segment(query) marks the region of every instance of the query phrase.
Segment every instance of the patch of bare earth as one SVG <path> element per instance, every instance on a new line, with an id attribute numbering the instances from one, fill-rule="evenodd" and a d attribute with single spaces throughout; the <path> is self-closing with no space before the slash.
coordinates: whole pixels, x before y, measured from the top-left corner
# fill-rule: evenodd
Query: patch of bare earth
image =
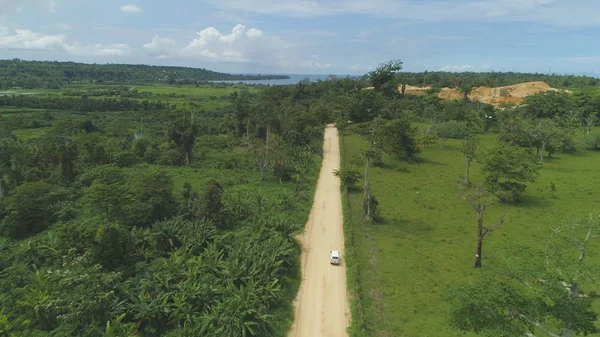
<path id="1" fill-rule="evenodd" d="M 561 91 L 571 93 L 571 91 L 553 88 L 544 82 L 538 81 L 536 82 L 527 82 L 513 85 L 498 87 L 475 87 L 468 96 L 470 100 L 478 101 L 496 106 L 506 103 L 516 105 L 522 103 L 527 96 L 547 91 Z M 450 88 L 446 87 L 441 89 L 437 96 L 442 99 L 451 100 L 458 99 L 462 99 L 464 95 L 459 88 Z M 404 89 L 404 94 L 411 95 L 424 96 L 427 94 L 427 90 L 431 89 L 431 86 L 420 87 L 416 86 L 406 85 Z M 402 85 L 398 85 L 398 91 L 402 93 Z M 362 90 L 370 90 L 375 89 L 372 87 L 367 87 Z"/>

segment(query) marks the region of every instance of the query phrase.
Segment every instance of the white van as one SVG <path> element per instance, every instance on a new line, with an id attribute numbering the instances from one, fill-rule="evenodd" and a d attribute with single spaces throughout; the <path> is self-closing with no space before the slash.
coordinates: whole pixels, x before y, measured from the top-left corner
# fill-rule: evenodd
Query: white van
<path id="1" fill-rule="evenodd" d="M 340 263 L 341 257 L 340 257 L 341 255 L 339 251 L 330 251 L 330 263 L 333 264 L 339 265 Z"/>

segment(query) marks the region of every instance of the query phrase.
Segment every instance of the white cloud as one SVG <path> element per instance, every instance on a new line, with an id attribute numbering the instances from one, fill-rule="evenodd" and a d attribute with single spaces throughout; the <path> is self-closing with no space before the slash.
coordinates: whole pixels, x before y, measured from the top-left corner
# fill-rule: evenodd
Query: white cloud
<path id="1" fill-rule="evenodd" d="M 516 21 L 539 22 L 563 25 L 585 25 L 596 26 L 600 25 L 600 21 L 597 14 L 600 9 L 600 3 L 596 0 L 579 0 L 575 2 L 571 0 L 466 0 L 444 1 L 394 0 L 257 0 L 250 1 L 241 0 L 201 0 L 223 10 L 270 15 L 276 15 L 298 17 L 308 17 L 338 15 L 343 14 L 360 14 L 394 18 L 424 21 L 488 21 L 492 20 L 509 22 Z"/>
<path id="2" fill-rule="evenodd" d="M 11 29 L 0 26 L 0 48 L 4 48 L 10 50 L 31 50 L 52 51 L 65 52 L 73 55 L 84 56 L 117 56 L 127 54 L 131 52 L 131 48 L 125 44 L 114 44 L 106 45 L 102 44 L 88 45 L 83 45 L 79 43 L 68 43 L 66 36 L 61 34 L 57 35 L 45 35 L 33 32 L 29 30 L 17 29 Z"/>
<path id="3" fill-rule="evenodd" d="M 198 37 L 190 42 L 181 52 L 182 55 L 189 58 L 193 58 L 197 57 L 209 60 L 239 63 L 248 63 L 265 61 L 267 62 L 271 61 L 278 56 L 277 48 L 285 48 L 285 45 L 279 38 L 271 36 L 265 36 L 262 31 L 255 28 L 248 29 L 245 25 L 237 24 L 229 34 L 219 32 L 216 28 L 212 27 L 207 28 L 198 33 Z"/>
<path id="4" fill-rule="evenodd" d="M 331 67 L 331 64 L 327 63 L 321 63 L 319 62 L 320 56 L 317 54 L 311 56 L 309 60 L 304 61 L 300 62 L 300 67 L 303 68 L 313 70 L 318 70 L 327 69 Z"/>
<path id="5" fill-rule="evenodd" d="M 351 66 L 350 69 L 350 70 L 354 71 L 358 71 L 362 68 L 358 65 L 353 65 L 355 66 Z"/>
<path id="6" fill-rule="evenodd" d="M 168 51 L 174 48 L 176 44 L 175 40 L 168 38 L 161 37 L 157 35 L 153 39 L 151 43 L 145 44 L 143 46 L 145 49 L 153 52 L 157 52 Z"/>
<path id="7" fill-rule="evenodd" d="M 16 29 L 12 30 L 5 27 L 0 27 L 0 47 L 10 49 L 27 49 L 50 50 L 57 50 L 64 49 L 65 43 L 64 44 L 65 36 L 63 35 L 41 35 L 28 30 Z"/>
<path id="8" fill-rule="evenodd" d="M 471 65 L 445 65 L 440 69 L 441 71 L 456 72 L 460 72 L 469 71 L 472 69 Z"/>
<path id="9" fill-rule="evenodd" d="M 144 44 L 143 48 L 159 59 L 168 59 L 191 60 L 203 62 L 244 64 L 249 68 L 293 69 L 300 71 L 308 71 L 321 70 L 331 68 L 331 64 L 320 60 L 320 56 L 307 54 L 307 51 L 296 44 L 289 43 L 280 37 L 268 34 L 256 28 L 250 28 L 238 23 L 230 32 L 222 32 L 213 27 L 209 27 L 197 33 L 198 36 L 182 48 L 178 48 L 173 39 L 155 36 L 150 43 Z"/>
<path id="10" fill-rule="evenodd" d="M 66 45 L 65 48 L 66 51 L 74 55 L 81 56 L 121 56 L 126 55 L 131 53 L 131 48 L 126 44 L 115 44 L 105 45 L 101 44 L 91 45 L 81 45 L 78 44 L 74 45 Z"/>
<path id="11" fill-rule="evenodd" d="M 139 7 L 134 5 L 133 5 L 125 5 L 120 7 L 121 12 L 130 13 L 140 13 L 144 11 Z"/>

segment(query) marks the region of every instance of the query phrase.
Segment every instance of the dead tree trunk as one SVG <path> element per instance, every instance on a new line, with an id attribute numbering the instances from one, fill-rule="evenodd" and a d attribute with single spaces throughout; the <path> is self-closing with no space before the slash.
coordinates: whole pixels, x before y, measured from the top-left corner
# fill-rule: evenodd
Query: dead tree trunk
<path id="1" fill-rule="evenodd" d="M 266 168 L 268 167 L 269 151 L 269 149 L 270 127 L 267 127 L 266 136 L 266 138 L 264 150 L 264 155 L 261 165 L 260 163 L 261 179 L 260 181 L 263 182 L 265 177 Z"/>
<path id="2" fill-rule="evenodd" d="M 369 150 L 365 157 L 366 157 L 365 179 L 363 204 L 365 209 L 365 215 L 364 219 L 367 221 L 372 221 L 371 206 L 371 200 L 370 185 L 369 172 L 370 164 L 373 148 L 373 142 L 369 142 Z"/>
<path id="3" fill-rule="evenodd" d="M 246 139 L 249 139 L 249 135 L 250 123 L 250 119 L 248 116 L 246 124 Z"/>
<path id="4" fill-rule="evenodd" d="M 297 179 L 296 180 L 295 193 L 296 197 L 298 197 L 300 193 L 300 180 L 299 178 Z"/>
<path id="5" fill-rule="evenodd" d="M 478 232 L 477 239 L 476 256 L 474 266 L 476 268 L 481 268 L 482 266 L 482 251 L 483 241 L 485 236 L 489 230 L 488 229 L 483 227 L 483 213 L 479 214 L 479 211 L 478 214 Z"/>
<path id="6" fill-rule="evenodd" d="M 466 186 L 466 190 L 463 198 L 469 202 L 476 213 L 477 225 L 476 250 L 474 265 L 475 268 L 482 268 L 482 254 L 483 242 L 487 234 L 488 234 L 492 231 L 492 227 L 486 227 L 484 223 L 484 217 L 486 209 L 495 202 L 495 197 L 488 192 L 483 186 L 479 185 L 475 187 Z M 504 222 L 504 217 L 501 217 L 499 222 L 495 227 L 501 226 Z"/>
<path id="7" fill-rule="evenodd" d="M 579 298 L 580 294 L 577 281 L 572 280 L 569 289 L 571 299 L 575 301 L 578 297 Z M 567 324 L 562 336 L 565 337 L 573 337 L 574 333 L 573 327 L 572 324 L 568 323 Z"/>
<path id="8" fill-rule="evenodd" d="M 545 139 L 542 143 L 542 145 L 540 153 L 540 164 L 543 163 L 544 158 L 544 154 L 546 146 L 546 141 Z"/>
<path id="9" fill-rule="evenodd" d="M 467 185 L 471 184 L 470 183 L 469 177 L 470 173 L 470 167 L 471 159 L 467 157 L 465 161 L 466 165 L 465 183 Z"/>

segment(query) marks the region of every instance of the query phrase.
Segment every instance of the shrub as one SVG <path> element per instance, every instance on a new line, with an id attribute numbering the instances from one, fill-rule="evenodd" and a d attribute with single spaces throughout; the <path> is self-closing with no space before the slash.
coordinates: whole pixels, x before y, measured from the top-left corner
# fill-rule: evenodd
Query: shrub
<path id="1" fill-rule="evenodd" d="M 56 203 L 62 199 L 61 196 L 54 192 L 55 187 L 45 182 L 28 182 L 16 188 L 12 196 L 8 201 L 7 206 L 9 213 L 5 219 L 0 231 L 4 235 L 20 238 L 40 232 L 45 229 L 57 220 L 55 207 Z"/>
<path id="2" fill-rule="evenodd" d="M 370 209 L 373 222 L 378 222 L 379 218 L 380 211 L 378 207 L 378 200 L 374 197 L 376 196 L 371 195 L 370 202 Z M 365 201 L 363 205 L 364 211 L 364 213 L 367 214 L 367 204 Z"/>
<path id="3" fill-rule="evenodd" d="M 455 121 L 453 120 L 448 122 L 442 123 L 436 126 L 436 130 L 440 138 L 463 139 L 467 138 L 472 132 L 471 128 L 468 126 L 467 122 Z"/>
<path id="4" fill-rule="evenodd" d="M 433 87 L 431 88 L 430 88 L 425 91 L 427 95 L 434 95 L 440 92 L 441 90 L 442 89 L 437 87 Z"/>
<path id="5" fill-rule="evenodd" d="M 483 158 L 483 171 L 485 175 L 485 182 L 486 186 L 491 192 L 496 194 L 502 202 L 513 202 L 518 201 L 520 197 L 525 191 L 527 186 L 524 182 L 533 182 L 538 173 L 539 168 L 533 157 L 523 149 L 505 144 L 501 144 L 491 151 L 487 156 Z"/>
<path id="6" fill-rule="evenodd" d="M 556 144 L 556 148 L 558 152 L 563 153 L 572 153 L 576 152 L 577 148 L 577 143 L 572 135 L 563 132 L 557 140 Z"/>
<path id="7" fill-rule="evenodd" d="M 592 136 L 587 138 L 585 142 L 585 148 L 589 150 L 598 151 L 600 151 L 600 134 L 598 135 Z"/>

